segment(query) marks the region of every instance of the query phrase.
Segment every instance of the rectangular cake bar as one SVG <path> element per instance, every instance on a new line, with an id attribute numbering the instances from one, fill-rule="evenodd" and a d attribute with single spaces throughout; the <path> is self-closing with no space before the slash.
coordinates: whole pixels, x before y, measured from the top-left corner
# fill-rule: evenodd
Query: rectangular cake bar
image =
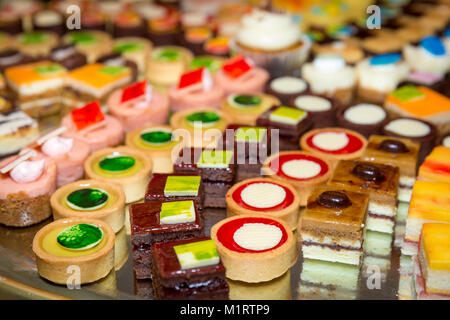
<path id="1" fill-rule="evenodd" d="M 450 183 L 450 148 L 442 146 L 436 146 L 432 151 L 426 158 L 425 160 L 419 168 L 418 179 L 438 181 Z"/>

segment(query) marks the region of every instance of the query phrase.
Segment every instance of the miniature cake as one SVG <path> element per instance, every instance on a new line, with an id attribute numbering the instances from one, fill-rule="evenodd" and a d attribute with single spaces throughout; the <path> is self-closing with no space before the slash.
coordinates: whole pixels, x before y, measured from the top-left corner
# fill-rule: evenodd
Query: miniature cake
<path id="1" fill-rule="evenodd" d="M 197 175 L 187 175 L 165 174 L 154 174 L 148 185 L 145 197 L 145 202 L 164 201 L 175 201 L 190 200 L 194 201 L 196 207 L 199 211 L 203 211 L 204 191 L 204 187 L 202 181 L 201 176 Z"/>
<path id="2" fill-rule="evenodd" d="M 131 148 L 140 150 L 146 153 L 152 161 L 153 173 L 171 173 L 173 170 L 173 162 L 178 155 L 180 149 L 183 145 L 182 141 L 183 137 L 178 135 L 177 131 L 166 125 L 153 125 L 141 128 L 128 133 L 126 137 L 126 145 Z"/>
<path id="3" fill-rule="evenodd" d="M 105 106 L 109 95 L 114 89 L 124 86 L 132 81 L 132 73 L 130 68 L 124 66 L 106 65 L 99 63 L 93 63 L 73 70 L 68 73 L 66 81 L 67 89 L 65 93 L 64 103 L 71 108 L 78 108 L 94 100 L 99 100 L 101 107 Z"/>
<path id="4" fill-rule="evenodd" d="M 104 32 L 100 31 L 73 31 L 66 34 L 63 38 L 63 43 L 68 44 L 72 43 L 76 45 L 77 50 L 86 55 L 88 63 L 92 63 L 96 61 L 99 57 L 109 53 L 112 49 L 112 41 L 110 35 Z"/>
<path id="5" fill-rule="evenodd" d="M 165 96 L 153 89 L 153 87 L 144 80 L 130 85 L 124 88 L 119 89 L 113 92 L 109 97 L 107 101 L 107 105 L 112 115 L 120 121 L 126 133 L 148 125 L 157 124 L 163 124 L 167 122 L 169 109 L 169 99 Z"/>
<path id="6" fill-rule="evenodd" d="M 323 128 L 309 131 L 302 136 L 300 142 L 301 149 L 309 152 L 321 158 L 325 158 L 330 161 L 331 166 L 334 168 L 339 160 L 350 160 L 359 158 L 363 153 L 367 145 L 367 141 L 363 136 L 356 132 L 351 130 L 340 128 Z"/>
<path id="7" fill-rule="evenodd" d="M 168 93 L 170 100 L 171 110 L 175 112 L 183 110 L 195 108 L 201 106 L 218 109 L 225 95 L 224 90 L 213 81 L 210 73 L 207 68 L 201 68 L 190 71 L 188 71 L 182 74 L 177 85 L 170 88 Z"/>
<path id="8" fill-rule="evenodd" d="M 442 133 L 450 130 L 450 99 L 447 97 L 433 90 L 423 86 L 404 86 L 390 93 L 385 102 L 385 107 L 388 112 L 396 116 L 416 118 L 430 122 L 436 126 Z"/>
<path id="9" fill-rule="evenodd" d="M 258 117 L 271 108 L 276 105 L 280 105 L 280 101 L 273 96 L 264 94 L 256 94 L 244 93 L 242 94 L 231 94 L 227 96 L 227 98 L 222 101 L 221 110 L 226 113 L 230 118 L 232 123 L 236 124 L 254 126 Z"/>
<path id="10" fill-rule="evenodd" d="M 180 135 L 184 130 L 190 135 L 188 136 L 183 132 L 184 145 L 195 147 L 205 147 L 214 148 L 217 144 L 227 126 L 231 121 L 227 114 L 221 111 L 216 110 L 212 108 L 200 107 L 199 107 L 177 112 L 172 115 L 170 119 L 170 125 L 178 131 Z"/>
<path id="11" fill-rule="evenodd" d="M 150 3 L 139 4 L 138 2 L 137 6 L 144 5 L 148 7 L 144 10 L 139 6 L 138 12 L 142 15 L 146 21 L 147 31 L 147 35 L 151 42 L 158 46 L 167 45 L 171 45 L 177 43 L 177 40 L 180 33 L 179 26 L 179 18 L 180 14 L 178 9 L 174 6 L 164 5 Z"/>
<path id="12" fill-rule="evenodd" d="M 72 110 L 70 114 L 66 115 L 62 120 L 61 124 L 68 129 L 63 136 L 72 137 L 81 140 L 89 145 L 92 152 L 103 148 L 116 146 L 123 141 L 123 129 L 121 124 L 115 117 L 104 115 L 99 106 L 98 102 L 95 101 L 80 108 Z"/>
<path id="13" fill-rule="evenodd" d="M 228 191 L 226 196 L 227 208 L 227 214 L 229 217 L 237 215 L 248 214 L 264 214 L 270 216 L 275 217 L 284 221 L 290 226 L 292 230 L 296 230 L 299 214 L 300 200 L 295 189 L 290 184 L 269 179 L 259 178 L 255 178 L 242 181 L 236 184 Z"/>
<path id="14" fill-rule="evenodd" d="M 450 223 L 450 204 L 449 200 L 450 190 L 450 183 L 430 181 L 417 180 L 414 185 L 406 223 L 406 230 L 404 242 L 402 248 L 402 254 L 409 255 L 415 255 L 418 251 L 418 244 L 420 240 L 420 235 L 423 224 L 428 222 L 443 223 Z"/>
<path id="15" fill-rule="evenodd" d="M 297 191 L 301 206 L 305 206 L 308 198 L 313 190 L 315 188 L 327 182 L 332 173 L 332 168 L 329 161 L 317 157 L 310 153 L 301 151 L 284 151 L 273 155 L 265 160 L 262 170 L 263 174 L 275 180 L 292 185 Z"/>
<path id="16" fill-rule="evenodd" d="M 287 104 L 302 110 L 306 111 L 311 119 L 312 125 L 311 129 L 323 128 L 328 127 L 332 127 L 336 125 L 336 114 L 338 109 L 338 105 L 336 101 L 324 96 L 310 95 L 306 94 L 294 98 Z"/>
<path id="17" fill-rule="evenodd" d="M 50 197 L 56 188 L 56 164 L 50 159 L 45 159 L 41 156 L 37 155 L 35 151 L 30 151 L 20 156 L 16 156 L 7 158 L 0 163 L 1 172 L 0 177 L 0 223 L 8 226 L 19 227 L 26 227 L 40 222 L 51 216 Z"/>
<path id="18" fill-rule="evenodd" d="M 134 62 L 137 66 L 140 75 L 146 75 L 147 73 L 148 57 L 152 49 L 152 45 L 147 39 L 133 36 L 134 37 L 124 37 L 114 40 L 114 46 L 113 51 L 121 54 L 126 59 Z"/>
<path id="19" fill-rule="evenodd" d="M 223 58 L 210 55 L 201 55 L 193 58 L 189 64 L 188 68 L 189 70 L 193 70 L 204 67 L 206 68 L 213 74 L 219 70 L 222 66 L 224 62 Z"/>
<path id="20" fill-rule="evenodd" d="M 212 299 L 210 300 L 218 299 L 223 300 L 228 298 L 229 288 L 225 278 L 225 268 L 218 254 L 216 246 L 212 240 L 208 237 L 203 237 L 186 240 L 180 240 L 163 243 L 158 243 L 152 246 L 152 276 L 155 299 Z"/>
<path id="21" fill-rule="evenodd" d="M 5 79 L 12 92 L 17 105 L 21 110 L 34 117 L 40 117 L 57 113 L 61 111 L 61 96 L 60 92 L 63 88 L 65 84 L 66 69 L 60 65 L 49 61 L 39 62 L 11 67 L 5 71 Z"/>
<path id="22" fill-rule="evenodd" d="M 226 208 L 225 196 L 228 190 L 232 186 L 235 176 L 235 165 L 234 152 L 231 150 L 221 150 L 194 148 L 183 148 L 180 152 L 178 159 L 174 163 L 174 173 L 186 175 L 200 175 L 204 186 L 205 196 L 204 207 L 215 207 Z"/>
<path id="23" fill-rule="evenodd" d="M 20 34 L 15 37 L 15 42 L 17 49 L 26 55 L 36 59 L 43 58 L 47 58 L 50 52 L 58 43 L 58 36 L 52 32 L 35 31 L 35 32 Z"/>
<path id="24" fill-rule="evenodd" d="M 116 233 L 120 231 L 124 225 L 125 215 L 125 195 L 122 189 L 116 184 L 103 181 L 91 180 L 80 180 L 66 185 L 60 188 L 52 195 L 50 200 L 53 212 L 54 220 L 69 218 L 89 218 L 101 220 L 108 224 Z"/>
<path id="25" fill-rule="evenodd" d="M 305 81 L 299 78 L 294 77 L 290 76 L 282 76 L 272 79 L 267 85 L 265 91 L 270 94 L 276 97 L 280 100 L 283 105 L 289 105 L 290 102 L 298 96 L 304 94 L 309 90 L 308 85 Z"/>
<path id="26" fill-rule="evenodd" d="M 116 38 L 131 36 L 141 37 L 145 35 L 145 24 L 143 20 L 138 13 L 132 11 L 127 8 L 116 15 L 113 19 L 113 36 Z"/>
<path id="27" fill-rule="evenodd" d="M 263 90 L 265 85 L 269 78 L 269 74 L 265 69 L 254 67 L 252 62 L 240 55 L 238 55 L 223 64 L 222 68 L 215 74 L 214 79 L 217 84 L 225 90 L 226 94 L 249 93 L 261 93 Z"/>
<path id="28" fill-rule="evenodd" d="M 6 49 L 1 51 L 0 52 L 0 71 L 4 72 L 7 68 L 24 64 L 34 62 L 33 58 L 30 57 L 26 55 L 15 49 Z"/>
<path id="29" fill-rule="evenodd" d="M 337 114 L 337 122 L 339 126 L 353 130 L 360 133 L 367 138 L 372 134 L 380 134 L 383 126 L 388 120 L 388 116 L 385 110 L 379 106 L 374 104 L 358 103 L 360 104 L 352 105 L 340 110 Z"/>
<path id="30" fill-rule="evenodd" d="M 388 165 L 376 163 L 359 161 L 341 160 L 336 167 L 332 177 L 328 183 L 329 187 L 342 188 L 354 192 L 365 193 L 369 195 L 368 212 L 366 225 L 369 230 L 387 233 L 393 233 L 396 212 L 397 210 L 397 197 L 399 178 L 399 168 Z"/>
<path id="31" fill-rule="evenodd" d="M 397 88 L 398 84 L 405 80 L 407 78 L 409 71 L 409 67 L 405 62 L 401 60 L 401 55 L 397 53 L 390 53 L 388 54 L 384 54 L 365 59 L 358 64 L 356 70 L 358 78 L 358 96 L 361 98 L 374 103 L 384 103 L 386 97 Z"/>
<path id="32" fill-rule="evenodd" d="M 191 27 L 184 29 L 180 37 L 179 41 L 181 45 L 187 48 L 192 51 L 196 55 L 200 55 L 204 53 L 203 48 L 205 42 L 210 39 L 213 35 L 212 29 L 205 26 L 199 27 Z"/>
<path id="33" fill-rule="evenodd" d="M 193 57 L 192 53 L 188 50 L 182 47 L 172 46 L 166 46 L 162 47 L 157 47 L 151 52 L 147 70 L 147 77 L 151 83 L 152 83 L 164 86 L 168 86 L 176 84 L 179 80 L 180 75 L 186 70 Z"/>
<path id="34" fill-rule="evenodd" d="M 161 243 L 176 240 L 184 240 L 202 236 L 203 230 L 203 224 L 198 209 L 193 200 L 167 201 L 156 200 L 148 203 L 140 203 L 131 205 L 130 210 L 131 238 L 133 249 L 134 270 L 137 279 L 142 279 L 151 278 L 152 264 L 152 246 L 156 243 Z"/>
<path id="35" fill-rule="evenodd" d="M 86 56 L 82 53 L 77 51 L 75 44 L 65 44 L 67 45 L 62 45 L 54 47 L 51 51 L 49 57 L 51 60 L 63 66 L 68 70 L 72 70 L 84 66 L 87 62 Z"/>
<path id="36" fill-rule="evenodd" d="M 0 114 L 0 156 L 6 156 L 17 152 L 22 148 L 30 143 L 39 137 L 39 130 L 37 121 L 29 117 L 28 115 L 21 111 L 14 111 Z"/>
<path id="37" fill-rule="evenodd" d="M 313 259 L 357 265 L 361 265 L 363 253 L 364 230 L 368 207 L 369 198 L 368 195 L 345 190 L 339 187 L 322 187 L 314 190 L 308 200 L 306 208 L 301 217 L 301 229 L 299 233 L 302 243 L 303 258 Z"/>
<path id="38" fill-rule="evenodd" d="M 418 175 L 418 179 L 446 182 L 450 183 L 450 147 L 438 146 L 433 149 L 433 150 L 425 159 L 419 169 Z"/>
<path id="39" fill-rule="evenodd" d="M 33 30 L 53 32 L 59 36 L 61 36 L 64 34 L 65 30 L 64 16 L 60 13 L 56 11 L 47 9 L 46 10 L 42 10 L 36 13 L 33 17 Z"/>
<path id="40" fill-rule="evenodd" d="M 256 125 L 273 129 L 278 129 L 279 133 L 279 150 L 294 150 L 299 148 L 298 143 L 301 135 L 311 127 L 312 123 L 308 113 L 303 110 L 296 108 L 285 106 L 278 106 L 270 109 L 259 116 L 256 121 Z"/>
<path id="41" fill-rule="evenodd" d="M 114 246 L 115 236 L 114 232 L 109 225 L 100 220 L 85 218 L 68 218 L 55 221 L 40 229 L 34 238 L 33 243 L 33 252 L 35 253 L 37 269 L 40 276 L 54 283 L 65 285 L 70 282 L 74 272 L 68 272 L 74 265 L 79 267 L 80 284 L 84 284 L 93 282 L 103 278 L 114 268 Z"/>
<path id="42" fill-rule="evenodd" d="M 432 124 L 428 122 L 422 120 L 411 118 L 398 118 L 388 122 L 383 129 L 383 134 L 385 135 L 403 138 L 407 138 L 420 143 L 420 149 L 418 159 L 418 166 L 423 162 L 425 158 L 431 151 L 434 146 L 434 142 L 438 135 L 437 128 Z"/>
<path id="43" fill-rule="evenodd" d="M 97 59 L 96 62 L 108 67 L 107 66 L 128 68 L 131 74 L 131 78 L 130 82 L 134 82 L 137 81 L 138 75 L 138 68 L 136 64 L 136 63 L 127 59 L 120 53 L 116 52 L 112 52 L 102 56 Z"/>
<path id="44" fill-rule="evenodd" d="M 399 169 L 399 183 L 398 198 L 400 201 L 409 202 L 414 182 L 416 181 L 417 161 L 420 145 L 420 144 L 411 140 L 407 139 L 384 136 L 372 135 L 369 139 L 369 141 L 364 153 L 361 157 L 361 160 L 385 164 L 400 168 Z"/>
<path id="45" fill-rule="evenodd" d="M 240 215 L 222 220 L 214 225 L 211 229 L 211 237 L 216 244 L 218 252 L 226 269 L 226 274 L 227 278 L 251 283 L 268 281 L 278 277 L 285 273 L 296 262 L 298 254 L 297 249 L 297 243 L 289 225 L 282 220 L 265 215 Z"/>

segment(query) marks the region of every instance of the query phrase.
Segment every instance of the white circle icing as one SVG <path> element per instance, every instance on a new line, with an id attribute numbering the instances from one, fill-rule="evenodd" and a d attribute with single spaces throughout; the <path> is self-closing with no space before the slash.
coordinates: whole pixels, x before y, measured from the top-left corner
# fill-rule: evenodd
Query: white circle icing
<path id="1" fill-rule="evenodd" d="M 430 127 L 426 124 L 420 121 L 412 119 L 397 119 L 392 121 L 385 126 L 385 129 L 396 134 L 409 137 L 422 137 L 427 135 L 431 131 Z"/>
<path id="2" fill-rule="evenodd" d="M 386 112 L 380 106 L 372 104 L 366 104 L 362 103 L 349 108 L 344 112 L 344 118 L 349 121 L 353 123 L 365 125 L 364 124 L 370 125 L 371 124 L 375 124 L 380 122 L 386 118 Z"/>
<path id="3" fill-rule="evenodd" d="M 42 160 L 28 161 L 24 161 L 20 163 L 16 166 L 10 171 L 10 175 L 13 180 L 18 183 L 27 183 L 32 182 L 38 179 L 41 175 L 44 169 L 45 161 L 43 158 Z"/>
<path id="4" fill-rule="evenodd" d="M 147 19 L 151 20 L 164 18 L 165 17 L 167 13 L 167 9 L 163 6 L 150 3 L 138 3 L 136 6 L 136 11 L 138 12 Z"/>
<path id="5" fill-rule="evenodd" d="M 447 136 L 447 137 L 443 139 L 442 144 L 442 145 L 446 147 L 450 147 L 450 136 Z"/>
<path id="6" fill-rule="evenodd" d="M 315 68 L 321 72 L 326 73 L 333 73 L 337 72 L 341 70 L 345 67 L 345 61 L 340 55 L 336 54 L 320 54 L 314 59 L 313 64 Z"/>
<path id="7" fill-rule="evenodd" d="M 286 196 L 286 191 L 280 186 L 270 183 L 255 183 L 249 185 L 242 190 L 241 195 L 242 200 L 247 204 L 254 207 L 259 208 L 270 208 L 278 205 L 283 202 Z"/>
<path id="8" fill-rule="evenodd" d="M 285 77 L 280 77 L 273 80 L 270 84 L 271 89 L 272 89 L 277 92 L 284 94 L 291 94 L 303 92 L 306 89 L 307 85 L 305 81 L 296 77 L 284 76 Z"/>
<path id="9" fill-rule="evenodd" d="M 51 26 L 54 25 L 58 24 L 62 22 L 62 18 L 57 12 L 50 10 L 44 10 L 35 15 L 35 19 L 36 25 L 43 27 Z"/>
<path id="10" fill-rule="evenodd" d="M 321 166 L 317 163 L 313 161 L 302 159 L 293 160 L 283 163 L 281 168 L 282 172 L 288 176 L 298 179 L 306 179 L 314 177 L 319 174 L 321 170 Z"/>
<path id="11" fill-rule="evenodd" d="M 307 95 L 305 96 L 300 96 L 295 99 L 294 104 L 297 108 L 310 112 L 318 112 L 330 110 L 332 106 L 331 102 L 326 99 L 314 96 Z"/>
<path id="12" fill-rule="evenodd" d="M 318 147 L 324 150 L 333 151 L 341 149 L 345 147 L 349 143 L 349 139 L 347 135 L 343 132 L 342 133 L 336 132 L 323 132 L 315 135 L 312 140 L 313 144 Z"/>
<path id="13" fill-rule="evenodd" d="M 276 246 L 281 240 L 282 236 L 282 232 L 280 228 L 276 226 L 262 223 L 246 223 L 238 229 L 236 231 L 233 236 L 233 240 L 240 246 L 245 249 L 258 251 L 270 249 Z"/>
<path id="14" fill-rule="evenodd" d="M 42 145 L 41 150 L 47 155 L 53 157 L 57 157 L 61 156 L 65 154 L 71 150 L 73 146 L 73 139 L 71 138 L 66 138 L 60 137 L 56 136 L 58 137 L 53 137 L 48 140 Z"/>

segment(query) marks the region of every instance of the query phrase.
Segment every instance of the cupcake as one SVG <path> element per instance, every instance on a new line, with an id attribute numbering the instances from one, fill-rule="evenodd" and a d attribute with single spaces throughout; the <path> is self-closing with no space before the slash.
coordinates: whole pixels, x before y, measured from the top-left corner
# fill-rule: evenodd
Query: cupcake
<path id="1" fill-rule="evenodd" d="M 145 75 L 147 71 L 148 58 L 152 49 L 152 45 L 150 41 L 144 38 L 138 37 L 122 37 L 114 41 L 113 50 L 114 52 L 119 53 L 126 59 L 132 61 L 136 64 L 138 69 L 139 75 Z"/>
<path id="2" fill-rule="evenodd" d="M 290 15 L 285 14 L 271 13 L 266 11 L 254 10 L 250 14 L 244 15 L 241 21 L 241 28 L 231 42 L 231 50 L 244 55 L 252 59 L 256 65 L 266 68 L 272 76 L 291 74 L 298 69 L 307 58 L 311 44 L 309 38 L 301 34 L 300 28 L 292 19 Z"/>
<path id="3" fill-rule="evenodd" d="M 289 105 L 293 99 L 300 95 L 305 94 L 309 90 L 308 85 L 303 79 L 295 77 L 289 76 L 283 76 L 272 79 L 268 84 L 267 83 L 265 92 L 272 95 L 276 97 L 280 100 L 283 105 Z"/>
<path id="4" fill-rule="evenodd" d="M 347 105 L 352 101 L 356 82 L 356 73 L 353 67 L 346 65 L 345 61 L 341 56 L 334 54 L 323 54 L 315 57 L 312 63 L 306 63 L 301 70 L 302 76 L 309 84 L 312 93 L 326 96 L 334 98 L 342 105 Z"/>
<path id="5" fill-rule="evenodd" d="M 157 47 L 152 52 L 148 64 L 147 76 L 150 82 L 158 85 L 167 86 L 173 85 L 177 83 L 181 74 L 186 70 L 190 62 L 193 58 L 193 54 L 188 50 L 182 47 L 174 46 L 165 46 L 161 47 Z"/>
<path id="6" fill-rule="evenodd" d="M 56 11 L 52 10 L 43 10 L 33 15 L 33 30 L 39 31 L 43 31 L 52 32 L 60 36 L 62 36 L 65 32 L 65 21 L 64 16 L 60 13 Z"/>
<path id="7" fill-rule="evenodd" d="M 402 61 L 400 54 L 394 53 L 389 54 L 384 54 L 365 59 L 358 64 L 356 68 L 358 83 L 357 93 L 360 98 L 375 103 L 383 103 L 388 94 L 392 91 L 396 89 L 398 85 L 408 77 L 409 67 L 406 62 Z"/>
<path id="8" fill-rule="evenodd" d="M 20 34 L 16 36 L 15 41 L 17 49 L 23 53 L 33 58 L 46 58 L 50 53 L 51 49 L 57 46 L 58 42 L 58 37 L 55 33 L 51 32 L 36 31 L 35 32 Z"/>

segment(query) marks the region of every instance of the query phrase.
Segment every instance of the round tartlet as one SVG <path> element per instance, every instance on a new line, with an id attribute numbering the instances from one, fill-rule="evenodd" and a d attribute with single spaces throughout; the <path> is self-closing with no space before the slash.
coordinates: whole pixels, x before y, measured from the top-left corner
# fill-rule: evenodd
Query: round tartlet
<path id="1" fill-rule="evenodd" d="M 101 220 L 109 224 L 112 229 L 116 233 L 123 228 L 125 216 L 125 195 L 121 187 L 117 184 L 94 180 L 80 180 L 66 185 L 56 190 L 50 199 L 54 220 L 74 217 L 79 218 L 88 218 Z"/>
<path id="2" fill-rule="evenodd" d="M 255 178 L 244 180 L 234 185 L 226 194 L 227 214 L 229 216 L 248 214 L 266 214 L 284 220 L 293 230 L 297 228 L 298 216 L 300 204 L 300 199 L 295 190 L 290 184 L 265 178 Z"/>
<path id="3" fill-rule="evenodd" d="M 240 216 L 230 217 L 220 221 L 211 228 L 211 237 L 215 243 L 222 262 L 226 269 L 226 277 L 230 279 L 253 283 L 267 281 L 271 280 L 280 276 L 286 272 L 296 262 L 298 255 L 297 242 L 289 225 L 282 220 L 265 215 L 238 215 Z"/>
<path id="4" fill-rule="evenodd" d="M 281 105 L 280 101 L 275 96 L 264 94 L 255 94 L 250 93 L 246 94 L 233 94 L 226 96 L 228 97 L 221 102 L 221 110 L 226 113 L 234 124 L 254 126 L 256 123 L 256 119 L 263 113 L 275 105 Z"/>
<path id="5" fill-rule="evenodd" d="M 216 147 L 218 142 L 227 126 L 231 121 L 228 115 L 222 112 L 212 108 L 201 107 L 177 112 L 173 114 L 170 121 L 171 126 L 177 130 L 179 136 L 183 136 L 185 146 L 190 147 Z M 186 129 L 186 133 L 182 131 Z"/>
<path id="6" fill-rule="evenodd" d="M 115 270 L 120 270 L 123 266 L 127 261 L 129 256 L 129 252 L 126 228 L 122 228 L 119 232 L 117 232 L 115 236 L 114 253 L 114 266 Z"/>
<path id="7" fill-rule="evenodd" d="M 150 178 L 152 165 L 150 159 L 142 151 L 123 146 L 115 148 L 108 148 L 97 151 L 89 156 L 85 163 L 86 178 L 119 184 L 122 188 L 125 194 L 125 202 L 129 203 L 137 201 L 143 198 Z"/>
<path id="8" fill-rule="evenodd" d="M 314 188 L 322 184 L 326 183 L 331 176 L 332 172 L 332 168 L 329 161 L 310 153 L 301 151 L 284 151 L 273 155 L 272 155 L 265 160 L 262 169 L 263 174 L 268 176 L 278 182 L 288 184 L 292 186 L 297 190 L 300 206 L 305 206 L 308 198 Z"/>
<path id="9" fill-rule="evenodd" d="M 152 161 L 153 171 L 155 173 L 173 173 L 173 160 L 175 160 L 182 146 L 183 136 L 177 135 L 171 127 L 166 125 L 153 125 L 138 129 L 137 129 L 127 134 L 126 139 L 126 145 L 131 148 L 140 150 L 146 153 Z"/>
<path id="10" fill-rule="evenodd" d="M 156 84 L 164 86 L 168 86 L 176 84 L 179 80 L 179 78 L 183 72 L 187 69 L 190 62 L 193 58 L 193 54 L 188 50 L 182 47 L 174 46 L 164 46 L 155 48 L 151 53 L 147 68 L 147 76 L 150 82 Z"/>
<path id="11" fill-rule="evenodd" d="M 388 120 L 388 114 L 381 106 L 373 104 L 359 103 L 360 104 L 353 105 L 340 110 L 337 114 L 337 121 L 339 126 L 356 131 L 368 138 L 371 134 L 380 134 L 383 126 Z"/>
<path id="12" fill-rule="evenodd" d="M 360 134 L 354 131 L 341 128 L 323 128 L 312 130 L 303 135 L 300 140 L 300 146 L 302 150 L 308 151 L 317 156 L 328 160 L 333 169 L 339 160 L 350 160 L 359 158 L 364 151 L 367 144 L 367 139 Z"/>
<path id="13" fill-rule="evenodd" d="M 40 276 L 52 282 L 59 284 L 66 284 L 73 278 L 74 272 L 78 271 L 80 284 L 90 283 L 105 277 L 114 267 L 114 248 L 115 236 L 114 232 L 108 224 L 100 220 L 84 218 L 69 218 L 55 221 L 47 225 L 38 231 L 34 238 L 32 247 L 36 257 L 36 261 L 38 272 Z M 74 237 L 68 238 L 59 236 L 64 236 L 64 231 L 71 227 L 75 230 L 74 234 L 79 235 L 79 241 L 74 241 Z M 100 228 L 101 232 L 97 232 Z M 91 247 L 85 243 L 92 245 Z"/>

